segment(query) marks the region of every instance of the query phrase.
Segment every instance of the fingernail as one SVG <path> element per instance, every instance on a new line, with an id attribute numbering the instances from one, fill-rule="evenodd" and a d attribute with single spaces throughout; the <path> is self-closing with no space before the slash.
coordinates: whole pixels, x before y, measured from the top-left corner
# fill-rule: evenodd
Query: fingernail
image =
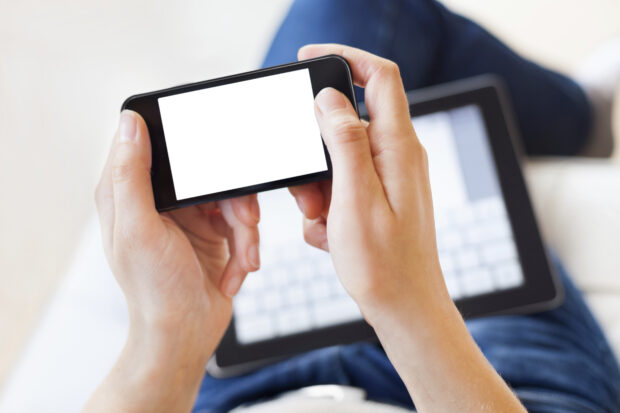
<path id="1" fill-rule="evenodd" d="M 254 220 L 258 222 L 260 219 L 260 209 L 258 203 L 259 202 L 252 202 L 251 205 L 251 213 Z"/>
<path id="2" fill-rule="evenodd" d="M 259 251 L 258 244 L 251 245 L 248 251 L 248 259 L 253 268 L 258 269 L 260 268 L 260 256 Z"/>
<path id="3" fill-rule="evenodd" d="M 244 278 L 240 275 L 233 275 L 229 280 L 224 290 L 224 293 L 229 297 L 234 297 L 238 292 L 240 290 L 243 279 Z"/>
<path id="4" fill-rule="evenodd" d="M 120 117 L 119 134 L 119 138 L 121 142 L 126 142 L 131 141 L 136 139 L 137 133 L 137 121 L 134 115 L 127 111 L 123 111 Z"/>
<path id="5" fill-rule="evenodd" d="M 305 217 L 306 213 L 305 208 L 305 204 L 302 198 L 301 197 L 297 197 L 296 200 L 298 206 L 301 211 L 304 215 Z"/>
<path id="6" fill-rule="evenodd" d="M 329 87 L 321 90 L 315 99 L 317 105 L 322 114 L 326 114 L 335 110 L 345 108 L 347 105 L 346 98 L 339 92 L 333 88 Z"/>

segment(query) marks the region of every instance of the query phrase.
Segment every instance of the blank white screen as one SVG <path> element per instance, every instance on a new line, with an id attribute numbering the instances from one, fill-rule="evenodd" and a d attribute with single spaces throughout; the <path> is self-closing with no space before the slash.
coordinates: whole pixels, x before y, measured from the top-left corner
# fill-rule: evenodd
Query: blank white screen
<path id="1" fill-rule="evenodd" d="M 165 97 L 158 99 L 176 197 L 179 200 L 328 170 L 319 129 L 314 114 L 314 102 L 309 70 L 301 69 L 291 72 Z"/>

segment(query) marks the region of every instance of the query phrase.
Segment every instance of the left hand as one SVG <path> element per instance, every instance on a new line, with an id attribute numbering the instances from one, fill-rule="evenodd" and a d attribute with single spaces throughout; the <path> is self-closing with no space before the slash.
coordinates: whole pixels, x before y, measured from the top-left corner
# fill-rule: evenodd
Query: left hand
<path id="1" fill-rule="evenodd" d="M 162 379 L 162 387 L 179 386 L 179 396 L 185 391 L 196 391 L 204 370 L 205 363 L 214 351 L 229 323 L 232 313 L 232 298 L 238 291 L 247 273 L 259 269 L 258 229 L 259 209 L 256 195 L 209 203 L 160 214 L 155 208 L 151 180 L 151 147 L 147 128 L 142 118 L 134 112 L 124 111 L 108 160 L 96 192 L 104 249 L 111 268 L 126 297 L 130 318 L 130 334 L 124 353 L 116 364 L 132 371 L 142 371 L 151 383 L 156 379 Z M 149 369 L 158 369 L 155 377 Z M 154 392 L 163 391 L 152 385 Z"/>
<path id="2" fill-rule="evenodd" d="M 125 294 L 132 317 L 147 321 L 156 320 L 180 327 L 190 317 L 198 318 L 210 334 L 223 333 L 231 314 L 231 297 L 235 295 L 248 272 L 257 270 L 259 266 L 258 243 L 259 206 L 255 195 L 199 205 L 160 214 L 155 209 L 150 176 L 151 152 L 148 130 L 142 118 L 134 112 L 124 111 L 121 115 L 121 124 L 96 193 L 96 198 L 105 252 L 113 272 Z"/>

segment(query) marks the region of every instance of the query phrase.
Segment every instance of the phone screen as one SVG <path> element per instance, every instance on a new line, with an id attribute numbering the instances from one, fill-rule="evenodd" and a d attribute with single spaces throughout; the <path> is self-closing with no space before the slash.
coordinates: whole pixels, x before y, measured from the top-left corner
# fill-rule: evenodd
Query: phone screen
<path id="1" fill-rule="evenodd" d="M 158 102 L 176 201 L 329 170 L 320 132 L 314 113 L 314 97 L 309 68 L 302 69 L 158 98 Z"/>

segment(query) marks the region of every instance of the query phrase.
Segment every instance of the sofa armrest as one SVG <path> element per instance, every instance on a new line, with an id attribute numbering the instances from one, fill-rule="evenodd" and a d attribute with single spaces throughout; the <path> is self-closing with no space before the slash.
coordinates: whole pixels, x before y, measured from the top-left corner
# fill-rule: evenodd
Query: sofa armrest
<path id="1" fill-rule="evenodd" d="M 561 159 L 533 159 L 526 163 L 525 173 L 541 232 L 548 245 L 558 254 L 567 269 L 583 292 L 595 315 L 601 323 L 617 354 L 620 354 L 620 164 L 609 160 Z"/>

